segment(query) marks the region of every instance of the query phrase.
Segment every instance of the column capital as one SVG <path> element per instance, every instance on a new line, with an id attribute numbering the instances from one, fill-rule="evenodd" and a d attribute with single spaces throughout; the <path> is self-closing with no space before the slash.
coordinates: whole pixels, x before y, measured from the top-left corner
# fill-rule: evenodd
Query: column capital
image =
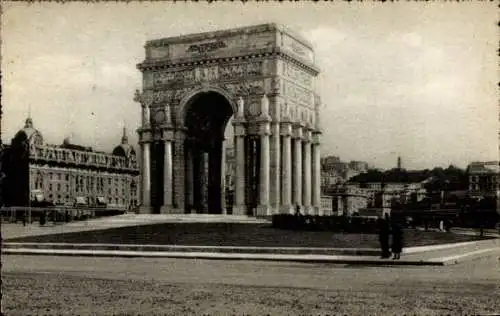
<path id="1" fill-rule="evenodd" d="M 246 134 L 246 129 L 245 125 L 241 124 L 233 124 L 234 130 L 234 136 L 239 137 L 244 137 Z"/>
<path id="2" fill-rule="evenodd" d="M 152 130 L 148 128 L 140 128 L 136 130 L 139 136 L 139 144 L 152 142 L 153 139 L 152 134 Z"/>
<path id="3" fill-rule="evenodd" d="M 268 115 L 261 115 L 256 118 L 256 122 L 261 124 L 270 123 L 272 122 L 272 120 L 270 116 Z"/>
<path id="4" fill-rule="evenodd" d="M 291 136 L 293 135 L 292 130 L 292 123 L 290 122 L 282 122 L 280 126 L 280 132 L 282 136 Z"/>
<path id="5" fill-rule="evenodd" d="M 317 133 L 313 132 L 312 135 L 312 143 L 319 146 L 320 142 L 321 133 Z"/>
<path id="6" fill-rule="evenodd" d="M 260 122 L 258 131 L 259 135 L 263 136 L 272 134 L 271 133 L 271 131 L 269 122 Z"/>
<path id="7" fill-rule="evenodd" d="M 167 128 L 163 128 L 162 131 L 162 140 L 167 141 L 172 141 L 174 140 L 175 132 L 173 129 Z"/>
<path id="8" fill-rule="evenodd" d="M 299 139 L 303 138 L 303 126 L 300 124 L 293 124 L 293 138 Z"/>
<path id="9" fill-rule="evenodd" d="M 243 125 L 247 123 L 246 119 L 243 117 L 234 117 L 232 123 L 233 126 L 238 125 Z"/>
<path id="10" fill-rule="evenodd" d="M 312 141 L 312 134 L 311 130 L 307 129 L 304 129 L 303 132 L 303 138 L 304 142 L 307 142 L 308 143 Z"/>

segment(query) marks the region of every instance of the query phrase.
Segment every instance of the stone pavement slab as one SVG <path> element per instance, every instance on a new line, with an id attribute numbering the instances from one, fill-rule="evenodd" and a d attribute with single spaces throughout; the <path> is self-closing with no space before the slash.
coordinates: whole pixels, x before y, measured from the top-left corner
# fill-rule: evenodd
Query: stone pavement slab
<path id="1" fill-rule="evenodd" d="M 401 260 L 378 259 L 378 250 L 374 249 L 367 250 L 359 249 L 313 248 L 243 247 L 230 247 L 162 245 L 83 244 L 47 243 L 3 243 L 2 254 L 33 255 L 86 256 L 111 257 L 149 257 L 172 258 L 210 259 L 227 260 L 255 260 L 324 263 L 377 265 L 442 265 L 455 264 L 465 260 L 500 254 L 500 239 L 455 244 L 408 248 L 402 256 Z"/>
<path id="2" fill-rule="evenodd" d="M 469 258 L 475 255 L 500 254 L 500 249 L 485 249 L 477 252 L 439 258 L 428 258 L 414 259 L 404 258 L 400 260 L 382 259 L 366 256 L 346 256 L 316 255 L 312 254 L 306 255 L 271 254 L 225 253 L 185 252 L 163 252 L 139 251 L 101 250 L 47 249 L 20 249 L 6 249 L 2 251 L 4 254 L 25 255 L 81 256 L 102 257 L 145 257 L 168 258 L 178 258 L 224 260 L 245 260 L 298 262 L 303 263 L 321 263 L 340 264 L 363 265 L 400 266 L 440 266 L 460 263 L 459 262 L 464 259 Z"/>

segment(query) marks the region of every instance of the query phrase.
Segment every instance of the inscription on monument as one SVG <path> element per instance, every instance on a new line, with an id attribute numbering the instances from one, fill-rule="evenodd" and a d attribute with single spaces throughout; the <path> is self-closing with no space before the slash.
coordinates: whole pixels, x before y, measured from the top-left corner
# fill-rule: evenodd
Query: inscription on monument
<path id="1" fill-rule="evenodd" d="M 205 43 L 197 44 L 190 45 L 187 50 L 187 52 L 191 53 L 195 52 L 196 53 L 204 53 L 213 51 L 218 50 L 218 49 L 227 47 L 226 43 L 222 41 L 218 41 Z"/>

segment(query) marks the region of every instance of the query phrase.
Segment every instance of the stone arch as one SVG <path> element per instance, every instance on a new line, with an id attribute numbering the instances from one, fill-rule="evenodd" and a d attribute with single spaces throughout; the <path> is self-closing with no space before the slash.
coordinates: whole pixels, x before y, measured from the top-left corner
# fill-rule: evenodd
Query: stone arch
<path id="1" fill-rule="evenodd" d="M 219 94 L 227 100 L 233 110 L 233 114 L 236 114 L 238 109 L 235 101 L 235 97 L 224 89 L 218 86 L 214 85 L 209 85 L 207 86 L 200 87 L 189 92 L 183 97 L 179 103 L 178 112 L 177 110 L 176 117 L 177 125 L 183 127 L 185 126 L 185 119 L 189 108 L 190 102 L 192 98 L 201 93 L 205 93 L 212 92 Z"/>

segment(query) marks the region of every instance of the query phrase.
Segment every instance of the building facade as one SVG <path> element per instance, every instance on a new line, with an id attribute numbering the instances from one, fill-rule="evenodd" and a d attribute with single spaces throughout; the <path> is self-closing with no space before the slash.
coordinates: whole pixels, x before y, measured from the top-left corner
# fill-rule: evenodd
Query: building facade
<path id="1" fill-rule="evenodd" d="M 299 205 L 309 213 L 318 213 L 320 208 L 320 131 L 319 116 L 320 100 L 315 91 L 315 81 L 319 71 L 315 65 L 312 46 L 305 39 L 274 23 L 213 32 L 189 35 L 148 41 L 145 46 L 146 58 L 138 67 L 144 77 L 142 91 L 137 91 L 135 99 L 142 106 L 142 126 L 138 131 L 141 147 L 141 161 L 142 213 L 225 213 L 224 181 L 224 131 L 231 117 L 234 130 L 235 181 L 232 214 L 245 215 L 266 215 L 294 212 L 294 205 Z"/>
<path id="2" fill-rule="evenodd" d="M 493 161 L 489 162 L 474 162 L 470 164 L 467 169 L 469 181 L 469 196 L 473 198 L 479 198 L 490 197 L 497 198 L 499 195 L 500 173 L 500 169 L 499 162 Z"/>
<path id="3" fill-rule="evenodd" d="M 366 173 L 368 169 L 368 163 L 361 161 L 355 161 L 345 162 L 341 161 L 338 156 L 327 156 L 322 158 L 321 159 L 321 184 L 324 189 L 338 184 L 342 184 L 347 182 L 351 178 L 363 173 Z"/>
<path id="4" fill-rule="evenodd" d="M 44 201 L 56 205 L 98 207 L 105 207 L 117 209 L 130 209 L 138 206 L 139 202 L 138 191 L 139 170 L 134 149 L 129 145 L 125 129 L 122 137 L 121 144 L 114 149 L 112 154 L 94 151 L 90 148 L 73 144 L 67 139 L 60 145 L 52 145 L 44 143 L 42 134 L 34 128 L 32 118 L 27 118 L 23 129 L 16 134 L 4 156 L 3 170 L 6 175 L 3 198 L 6 206 L 26 206 L 31 203 L 36 203 Z"/>

